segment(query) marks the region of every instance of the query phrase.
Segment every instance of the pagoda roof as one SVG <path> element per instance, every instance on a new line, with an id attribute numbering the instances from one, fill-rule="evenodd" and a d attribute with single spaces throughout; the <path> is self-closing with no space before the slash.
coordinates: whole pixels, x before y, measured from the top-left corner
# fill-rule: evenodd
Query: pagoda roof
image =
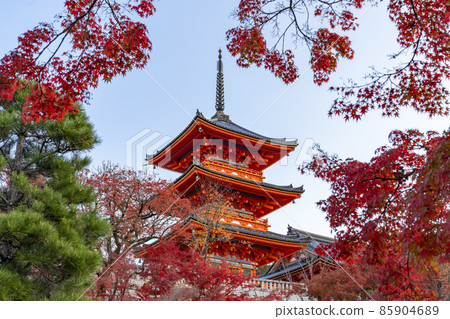
<path id="1" fill-rule="evenodd" d="M 309 242 L 310 238 L 290 235 L 285 235 L 273 232 L 257 230 L 245 227 L 224 223 L 220 223 L 220 226 L 227 232 L 231 233 L 234 239 L 239 242 L 251 242 L 253 247 L 266 250 L 265 257 L 258 261 L 259 266 L 270 263 L 277 260 L 281 255 L 281 258 L 286 258 L 305 248 L 305 247 Z M 194 225 L 198 225 L 198 227 L 204 227 L 206 223 L 203 219 L 192 215 L 186 217 L 177 232 L 172 232 L 165 237 L 170 240 L 171 240 L 179 235 L 179 232 L 188 227 Z M 159 241 L 144 244 L 137 252 L 142 255 L 145 255 L 147 250 L 152 247 L 156 247 L 159 245 Z"/>
<path id="2" fill-rule="evenodd" d="M 278 185 L 265 182 L 258 182 L 231 175 L 215 171 L 205 167 L 200 164 L 193 164 L 187 171 L 176 179 L 172 184 L 176 184 L 183 179 L 193 171 L 197 169 L 222 177 L 226 179 L 234 180 L 252 185 L 259 186 L 265 188 L 269 188 L 275 190 L 293 193 L 296 194 L 301 194 L 305 192 L 303 186 L 293 187 L 292 184 L 288 185 Z"/>
<path id="3" fill-rule="evenodd" d="M 205 137 L 206 132 L 212 136 L 222 140 L 231 139 L 236 140 L 236 144 L 245 146 L 241 140 L 248 140 L 255 145 L 259 142 L 264 142 L 259 149 L 272 152 L 276 154 L 275 158 L 267 163 L 264 168 L 266 168 L 274 163 L 289 152 L 295 149 L 298 144 L 297 139 L 273 138 L 256 133 L 234 123 L 225 115 L 208 119 L 197 111 L 197 114 L 184 130 L 179 133 L 175 138 L 159 151 L 154 154 L 148 154 L 146 158 L 151 164 L 157 165 L 165 159 L 166 155 L 170 154 L 171 159 L 178 159 L 193 151 L 193 140 L 201 140 Z M 280 149 L 285 149 L 285 152 L 280 152 Z M 166 163 L 161 166 L 167 168 Z"/>
<path id="4" fill-rule="evenodd" d="M 255 197 L 264 200 L 266 205 L 262 205 L 254 209 L 250 208 L 246 209 L 253 212 L 254 217 L 260 218 L 269 214 L 275 210 L 288 204 L 299 197 L 304 191 L 302 186 L 298 187 L 294 187 L 291 185 L 284 186 L 272 184 L 264 182 L 258 182 L 242 178 L 237 176 L 226 174 L 204 167 L 199 164 L 194 164 L 183 174 L 175 180 L 172 187 L 179 191 L 184 196 L 189 196 L 199 189 L 197 185 L 199 181 L 198 176 L 210 179 L 216 179 L 223 182 L 223 186 L 246 196 Z"/>
<path id="5" fill-rule="evenodd" d="M 311 242 L 310 238 L 306 236 L 286 235 L 269 231 L 263 231 L 241 226 L 233 225 L 225 223 L 220 223 L 221 227 L 230 232 L 237 234 L 247 235 L 248 236 L 257 238 L 266 239 L 273 241 L 278 242 L 293 244 L 300 244 L 304 247 Z M 193 222 L 203 225 L 205 222 L 200 218 L 193 215 L 189 215 L 189 216 L 185 218 L 180 229 L 182 229 L 189 225 Z M 158 245 L 159 241 L 153 241 L 153 242 L 144 244 L 145 247 L 153 246 Z M 174 232 L 168 235 L 169 238 L 178 235 Z"/>
<path id="6" fill-rule="evenodd" d="M 227 224 L 221 224 L 225 229 L 231 232 L 241 233 L 247 235 L 269 239 L 282 242 L 300 244 L 310 244 L 310 238 L 306 236 L 300 237 L 293 235 L 285 235 L 269 231 L 263 231 L 245 227 L 235 225 Z"/>
<path id="7" fill-rule="evenodd" d="M 266 137 L 266 136 L 256 133 L 243 127 L 236 124 L 230 120 L 226 120 L 214 119 L 208 120 L 203 117 L 204 120 L 210 123 L 231 131 L 237 133 L 250 137 L 265 141 L 270 143 L 288 146 L 292 146 L 296 147 L 298 144 L 298 139 L 276 138 Z"/>

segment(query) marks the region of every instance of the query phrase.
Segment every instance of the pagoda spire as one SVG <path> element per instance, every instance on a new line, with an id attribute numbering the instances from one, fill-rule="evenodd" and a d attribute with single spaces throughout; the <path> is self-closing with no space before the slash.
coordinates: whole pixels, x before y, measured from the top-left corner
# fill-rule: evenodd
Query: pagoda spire
<path id="1" fill-rule="evenodd" d="M 224 84 L 223 73 L 222 52 L 220 48 L 219 51 L 217 66 L 217 71 L 216 92 L 216 103 L 215 107 L 217 112 L 223 112 L 224 110 Z"/>
<path id="2" fill-rule="evenodd" d="M 214 121 L 219 120 L 217 121 L 230 122 L 229 117 L 229 116 L 224 113 L 224 85 L 223 70 L 222 55 L 222 51 L 223 50 L 219 49 L 219 52 L 217 64 L 217 69 L 216 92 L 216 102 L 215 107 L 216 111 L 215 115 L 211 118 Z"/>

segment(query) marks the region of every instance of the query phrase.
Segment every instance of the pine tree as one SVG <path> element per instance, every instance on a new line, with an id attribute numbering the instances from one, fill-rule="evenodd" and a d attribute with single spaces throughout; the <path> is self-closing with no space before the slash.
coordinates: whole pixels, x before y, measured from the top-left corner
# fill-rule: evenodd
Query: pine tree
<path id="1" fill-rule="evenodd" d="M 32 89 L 25 87 L 16 91 L 12 100 L 0 100 L 0 300 L 54 300 L 77 299 L 88 285 L 101 264 L 101 255 L 95 248 L 99 238 L 108 232 L 108 225 L 96 216 L 95 210 L 81 213 L 82 207 L 93 202 L 94 195 L 91 189 L 83 186 L 76 177 L 80 171 L 88 165 L 89 160 L 84 154 L 98 142 L 98 138 L 83 111 L 68 115 L 61 121 L 50 120 L 26 123 L 21 121 L 21 115 L 27 107 L 27 97 Z"/>

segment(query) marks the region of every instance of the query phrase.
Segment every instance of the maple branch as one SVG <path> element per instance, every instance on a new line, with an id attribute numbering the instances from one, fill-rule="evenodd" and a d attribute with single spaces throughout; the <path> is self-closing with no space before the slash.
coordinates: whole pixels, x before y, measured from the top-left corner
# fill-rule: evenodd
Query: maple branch
<path id="1" fill-rule="evenodd" d="M 87 17 L 84 29 L 83 38 L 83 48 L 80 54 L 79 54 L 76 66 L 73 70 L 70 70 L 69 74 L 71 74 L 76 71 L 79 67 L 80 66 L 82 57 L 84 56 L 87 50 L 85 43 L 88 35 L 89 35 L 88 28 L 89 23 L 91 20 L 91 15 L 87 15 L 89 16 Z M 97 14 L 100 9 L 100 6 L 93 14 L 92 16 L 98 15 Z"/>
<path id="2" fill-rule="evenodd" d="M 414 169 L 410 172 L 405 174 L 406 173 L 398 174 L 393 174 L 397 176 L 391 178 L 385 177 L 380 177 L 376 176 L 372 178 L 362 180 L 361 182 L 365 182 L 375 180 L 395 181 L 401 181 L 408 178 L 412 175 L 418 170 Z"/>
<path id="3" fill-rule="evenodd" d="M 310 21 L 310 16 L 309 9 L 305 2 L 303 1 L 302 3 L 305 8 L 306 14 L 306 25 L 309 25 L 310 24 L 309 19 Z M 306 42 L 307 45 L 310 52 L 311 54 L 311 50 L 308 42 Z"/>
<path id="4" fill-rule="evenodd" d="M 343 0 L 339 0 L 328 2 L 329 1 L 320 0 L 316 0 L 319 2 L 325 4 L 329 6 L 331 6 L 335 4 L 343 2 Z"/>
<path id="5" fill-rule="evenodd" d="M 273 46 L 273 49 L 276 48 L 276 47 L 281 40 L 282 40 L 282 52 L 284 52 L 284 46 L 285 36 L 290 27 L 294 24 L 294 21 L 293 21 L 287 26 L 289 27 L 286 27 L 284 31 Z"/>
<path id="6" fill-rule="evenodd" d="M 402 67 L 394 71 L 385 73 L 386 72 L 379 72 L 374 69 L 372 70 L 376 73 L 369 76 L 374 80 L 370 82 L 359 85 L 351 85 L 346 87 L 350 89 L 359 89 L 367 87 L 373 85 L 378 82 L 380 82 L 384 78 L 386 79 L 382 83 L 382 87 L 389 81 L 392 85 L 398 86 L 398 84 L 392 81 L 392 77 L 401 73 L 409 67 L 413 63 L 416 61 L 415 58 L 417 54 L 419 47 L 420 42 L 422 35 L 422 30 L 421 30 L 417 40 L 414 43 L 414 49 L 411 57 L 408 62 Z M 410 46 L 402 49 L 397 55 L 400 55 L 402 51 L 406 50 L 412 46 Z"/>
<path id="7" fill-rule="evenodd" d="M 265 12 L 261 7 L 260 11 L 261 13 L 268 16 L 272 15 L 277 16 L 279 15 L 283 12 L 289 9 L 288 7 L 284 7 L 277 10 L 269 12 Z M 274 17 L 272 17 L 268 19 L 272 19 Z M 267 3 L 274 2 L 272 1 L 271 1 Z M 302 0 L 299 0 L 297 3 L 300 1 Z"/>
<path id="8" fill-rule="evenodd" d="M 304 33 L 300 27 L 298 23 L 297 17 L 295 11 L 294 12 L 294 7 L 292 7 L 292 0 L 290 0 L 289 12 L 290 10 L 293 16 L 293 20 L 296 26 L 296 30 L 300 32 L 303 36 L 306 39 L 310 40 L 312 42 L 316 42 L 316 41 Z"/>
<path id="9" fill-rule="evenodd" d="M 290 1 L 289 5 L 270 12 L 266 12 L 261 7 L 260 13 L 267 16 L 267 19 L 260 23 L 253 26 L 257 28 L 263 29 L 265 25 L 272 21 L 274 24 L 276 29 L 279 30 L 278 23 L 278 17 L 286 11 L 290 11 L 293 17 L 292 21 L 289 24 L 278 38 L 274 47 L 283 39 L 283 43 L 284 43 L 284 39 L 287 32 L 291 26 L 295 24 L 297 37 L 303 38 L 309 49 L 309 44 L 307 40 L 312 41 L 310 42 L 315 42 L 315 40 L 306 34 L 300 26 L 297 19 L 295 9 L 300 2 L 307 8 L 306 4 L 303 0 L 299 0 L 295 3 L 291 0 Z M 307 9 L 307 17 L 308 15 L 307 22 L 309 19 L 309 12 Z M 284 45 L 282 50 L 284 52 Z"/>
<path id="10" fill-rule="evenodd" d="M 380 218 L 384 216 L 385 216 L 386 213 L 391 204 L 397 197 L 395 196 L 403 182 L 403 180 L 398 180 L 398 181 L 397 185 L 395 189 L 390 196 L 390 197 L 385 204 L 381 216 L 380 214 Z"/>
<path id="11" fill-rule="evenodd" d="M 415 294 L 417 296 L 419 295 L 414 288 L 412 284 L 412 280 L 410 274 L 410 261 L 409 263 L 410 258 L 410 254 L 408 251 L 407 255 L 407 259 L 406 263 L 407 267 L 408 287 L 410 288 L 410 293 L 411 295 Z"/>
<path id="12" fill-rule="evenodd" d="M 124 29 L 121 25 L 120 22 L 117 17 L 115 13 L 115 11 L 112 7 L 109 1 L 110 0 L 106 0 L 106 2 L 108 5 L 115 20 L 122 31 L 123 33 Z"/>
<path id="13" fill-rule="evenodd" d="M 75 26 L 78 21 L 83 19 L 92 9 L 98 0 L 94 0 L 91 5 L 86 12 L 81 15 L 78 17 L 68 26 L 58 34 L 51 40 L 49 42 L 38 54 L 34 61 L 37 61 L 39 58 L 48 47 L 60 36 L 65 33 L 67 33 Z M 61 46 L 61 42 L 58 47 L 58 48 Z M 53 55 L 53 57 L 56 52 L 56 50 Z M 65 36 L 62 41 L 64 41 Z"/>
<path id="14" fill-rule="evenodd" d="M 333 2 L 329 2 L 321 0 L 316 0 L 319 2 L 324 4 L 328 6 L 337 17 L 341 17 L 339 15 L 334 8 L 334 4 L 342 2 L 342 0 L 340 0 Z"/>
<path id="15" fill-rule="evenodd" d="M 419 24 L 420 24 L 421 30 L 424 30 L 424 28 L 422 24 L 421 20 L 416 10 L 416 8 L 414 4 L 413 0 L 409 0 L 410 4 L 411 4 L 414 15 Z"/>
<path id="16" fill-rule="evenodd" d="M 70 30 L 72 29 L 74 25 L 72 25 L 68 31 L 64 36 L 57 47 L 51 55 L 40 69 L 36 77 L 40 79 L 43 70 L 44 70 L 54 57 L 62 45 L 66 38 L 69 34 Z M 41 97 L 44 96 L 44 95 L 41 89 Z M 39 81 L 38 81 L 39 83 L 41 82 Z M 37 58 L 36 59 L 37 61 Z"/>

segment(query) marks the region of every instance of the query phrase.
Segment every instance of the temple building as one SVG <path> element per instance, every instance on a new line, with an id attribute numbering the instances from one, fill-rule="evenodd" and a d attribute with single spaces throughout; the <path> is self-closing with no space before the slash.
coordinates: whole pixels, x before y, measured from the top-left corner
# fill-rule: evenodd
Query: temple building
<path id="1" fill-rule="evenodd" d="M 308 232 L 288 226 L 288 235 L 295 235 L 301 237 L 305 236 L 309 237 L 311 241 L 306 248 L 286 258 L 280 259 L 273 263 L 264 275 L 260 276 L 261 279 L 272 280 L 279 280 L 293 282 L 301 282 L 305 279 L 310 279 L 315 275 L 316 275 L 326 267 L 334 268 L 336 265 L 331 259 L 317 254 L 316 249 L 319 245 L 327 245 L 333 243 L 334 239 L 329 237 Z"/>
<path id="2" fill-rule="evenodd" d="M 173 182 L 173 187 L 183 197 L 187 197 L 193 202 L 199 202 L 205 191 L 203 182 L 208 181 L 223 188 L 229 200 L 229 206 L 220 217 L 218 221 L 221 231 L 226 233 L 227 240 L 214 241 L 208 249 L 208 260 L 212 263 L 226 262 L 245 273 L 255 273 L 259 267 L 273 263 L 271 274 L 279 270 L 279 260 L 287 261 L 298 252 L 306 249 L 312 240 L 308 234 L 290 233 L 286 235 L 269 231 L 267 216 L 282 207 L 301 197 L 304 191 L 302 186 L 298 187 L 276 185 L 265 181 L 263 171 L 294 150 L 297 145 L 297 140 L 268 137 L 251 131 L 234 123 L 225 112 L 223 70 L 220 49 L 217 70 L 216 112 L 209 120 L 198 110 L 195 117 L 180 134 L 167 145 L 156 153 L 147 157 L 148 164 L 174 171 L 182 174 Z M 186 231 L 201 231 L 210 226 L 210 222 L 200 215 L 188 217 L 182 228 Z"/>

